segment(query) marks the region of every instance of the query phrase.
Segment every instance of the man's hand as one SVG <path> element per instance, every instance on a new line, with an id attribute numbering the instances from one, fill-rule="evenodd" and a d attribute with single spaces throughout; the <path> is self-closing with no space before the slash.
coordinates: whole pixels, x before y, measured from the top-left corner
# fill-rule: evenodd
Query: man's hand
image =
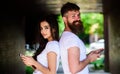
<path id="1" fill-rule="evenodd" d="M 100 53 L 98 53 L 94 51 L 93 51 L 88 54 L 87 59 L 88 59 L 90 63 L 94 61 L 98 58 L 100 57 Z"/>

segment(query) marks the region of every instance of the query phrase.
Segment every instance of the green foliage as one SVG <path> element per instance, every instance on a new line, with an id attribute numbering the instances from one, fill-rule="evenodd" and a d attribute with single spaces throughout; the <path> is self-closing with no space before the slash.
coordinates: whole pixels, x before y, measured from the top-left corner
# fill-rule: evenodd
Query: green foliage
<path id="1" fill-rule="evenodd" d="M 30 66 L 26 66 L 26 74 L 33 74 L 33 70 L 34 71 Z"/>
<path id="2" fill-rule="evenodd" d="M 103 36 L 103 14 L 99 13 L 81 13 L 81 19 L 83 23 L 86 35 L 87 34 L 89 34 L 92 26 L 97 24 L 98 26 L 93 33 L 97 33 L 98 35 Z"/>
<path id="3" fill-rule="evenodd" d="M 103 69 L 104 67 L 104 57 L 101 57 L 101 58 L 89 64 L 93 64 L 94 65 L 94 69 L 99 70 L 99 69 Z"/>
<path id="4" fill-rule="evenodd" d="M 103 14 L 99 13 L 81 13 L 81 19 L 83 23 L 85 31 L 84 35 L 85 34 L 86 35 L 90 34 L 90 31 L 92 26 L 97 24 L 98 26 L 93 33 L 97 33 L 99 36 L 103 37 L 103 30 L 104 32 L 103 27 Z M 61 35 L 64 29 L 64 23 L 61 15 L 58 15 L 58 19 L 56 20 L 58 20 L 59 28 L 59 37 Z"/>
<path id="5" fill-rule="evenodd" d="M 61 15 L 58 15 L 58 19 L 57 19 L 59 26 L 59 35 L 60 37 L 64 29 L 64 23 Z"/>

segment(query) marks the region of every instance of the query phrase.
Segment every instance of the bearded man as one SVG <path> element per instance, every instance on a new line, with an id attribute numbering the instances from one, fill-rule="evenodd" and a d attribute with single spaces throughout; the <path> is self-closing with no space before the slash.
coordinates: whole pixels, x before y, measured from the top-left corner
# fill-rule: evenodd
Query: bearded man
<path id="1" fill-rule="evenodd" d="M 87 57 L 86 54 L 86 48 L 83 42 L 77 35 L 79 33 L 82 31 L 83 31 L 83 25 L 80 18 L 80 9 L 77 5 L 73 3 L 67 2 L 67 3 L 63 5 L 61 9 L 61 13 L 65 26 L 64 32 L 62 34 L 59 42 L 60 46 L 61 56 L 62 65 L 64 72 L 64 74 L 89 74 L 88 67 L 87 65 L 91 62 L 95 61 L 100 55 L 101 54 L 96 52 L 98 52 L 102 50 L 103 49 L 96 50 L 98 51 L 91 52 Z"/>

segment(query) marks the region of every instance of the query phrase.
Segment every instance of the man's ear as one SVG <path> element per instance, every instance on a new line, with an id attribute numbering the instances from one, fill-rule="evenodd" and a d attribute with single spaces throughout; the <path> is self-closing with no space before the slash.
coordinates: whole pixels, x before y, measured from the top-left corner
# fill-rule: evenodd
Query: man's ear
<path id="1" fill-rule="evenodd" d="M 66 17 L 63 17 L 63 21 L 66 21 Z"/>
<path id="2" fill-rule="evenodd" d="M 63 17 L 63 20 L 66 25 L 67 21 L 66 17 Z"/>

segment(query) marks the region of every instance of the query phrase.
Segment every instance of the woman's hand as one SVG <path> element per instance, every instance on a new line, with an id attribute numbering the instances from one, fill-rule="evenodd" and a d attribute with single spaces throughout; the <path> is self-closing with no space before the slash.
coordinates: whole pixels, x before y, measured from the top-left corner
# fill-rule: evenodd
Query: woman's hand
<path id="1" fill-rule="evenodd" d="M 24 64 L 28 66 L 33 66 L 34 64 L 34 62 L 37 62 L 30 56 L 21 55 L 21 58 Z"/>

